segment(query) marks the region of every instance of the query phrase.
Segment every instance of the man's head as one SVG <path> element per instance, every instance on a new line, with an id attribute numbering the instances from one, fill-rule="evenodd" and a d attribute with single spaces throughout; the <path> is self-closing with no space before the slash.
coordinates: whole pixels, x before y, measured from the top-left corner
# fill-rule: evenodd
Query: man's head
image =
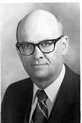
<path id="1" fill-rule="evenodd" d="M 24 17 L 20 22 L 17 29 L 17 41 L 19 42 L 17 46 L 18 46 L 19 55 L 26 71 L 30 76 L 33 81 L 41 88 L 45 88 L 46 87 L 54 81 L 58 76 L 62 68 L 63 60 L 63 55 L 65 55 L 67 50 L 68 44 L 68 39 L 66 36 L 62 36 L 63 34 L 63 29 L 62 25 L 57 19 L 54 15 L 47 11 L 43 10 L 37 10 L 33 11 Z M 55 40 L 52 40 L 53 39 Z"/>

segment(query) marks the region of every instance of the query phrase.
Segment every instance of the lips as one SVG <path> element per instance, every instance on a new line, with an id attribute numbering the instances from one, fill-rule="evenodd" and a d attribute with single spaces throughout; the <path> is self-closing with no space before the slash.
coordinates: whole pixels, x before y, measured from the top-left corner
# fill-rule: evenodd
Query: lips
<path id="1" fill-rule="evenodd" d="M 32 64 L 32 66 L 37 66 L 48 65 L 47 63 L 43 64 Z"/>
<path id="2" fill-rule="evenodd" d="M 48 65 L 48 63 L 34 63 L 30 66 L 35 67 L 40 67 Z"/>

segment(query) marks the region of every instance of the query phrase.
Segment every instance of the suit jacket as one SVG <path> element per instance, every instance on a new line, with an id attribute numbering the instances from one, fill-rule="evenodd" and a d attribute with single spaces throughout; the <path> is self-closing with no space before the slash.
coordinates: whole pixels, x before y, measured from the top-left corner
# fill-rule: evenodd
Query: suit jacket
<path id="1" fill-rule="evenodd" d="M 55 102 L 49 118 L 48 123 L 80 123 L 80 77 L 74 73 L 66 66 L 66 73 L 64 79 L 62 83 L 59 91 Z M 32 82 L 30 78 L 23 80 L 12 84 L 8 87 L 4 96 L 2 103 L 1 116 L 2 116 L 1 121 L 2 119 L 2 123 L 24 123 L 29 122 L 29 117 L 31 109 L 32 98 L 33 94 L 33 86 Z"/>

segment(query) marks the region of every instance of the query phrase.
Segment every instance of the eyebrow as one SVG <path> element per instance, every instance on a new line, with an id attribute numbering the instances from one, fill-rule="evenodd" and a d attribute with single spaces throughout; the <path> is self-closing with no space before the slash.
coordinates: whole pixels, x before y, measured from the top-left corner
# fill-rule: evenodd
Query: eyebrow
<path id="1" fill-rule="evenodd" d="M 24 43 L 29 44 L 38 44 L 42 42 L 50 41 L 54 41 L 56 39 L 45 39 L 43 40 L 42 40 L 37 43 L 32 42 L 28 41 L 25 41 L 19 42 L 20 44 Z"/>
<path id="2" fill-rule="evenodd" d="M 59 36 L 60 37 L 53 39 L 55 38 L 51 39 L 47 39 L 41 40 L 37 43 L 34 43 L 29 41 L 25 41 L 19 42 L 20 44 L 25 43 L 33 44 L 37 44 L 41 42 L 48 41 L 57 41 L 63 37 L 65 35 L 63 35 Z"/>

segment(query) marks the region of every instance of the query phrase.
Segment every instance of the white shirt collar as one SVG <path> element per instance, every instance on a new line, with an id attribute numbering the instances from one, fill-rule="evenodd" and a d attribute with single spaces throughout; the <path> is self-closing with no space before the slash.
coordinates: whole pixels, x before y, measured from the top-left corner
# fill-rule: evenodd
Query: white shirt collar
<path id="1" fill-rule="evenodd" d="M 65 65 L 63 65 L 61 72 L 58 78 L 50 85 L 46 88 L 45 87 L 45 91 L 47 95 L 51 102 L 53 102 L 56 96 L 59 89 L 64 78 L 65 72 Z M 35 83 L 34 85 L 33 94 L 33 101 L 35 97 L 35 95 L 36 93 L 39 88 L 38 87 Z M 53 94 L 53 92 L 54 92 L 54 93 Z"/>
<path id="2" fill-rule="evenodd" d="M 63 65 L 61 72 L 58 78 L 49 86 L 45 89 L 45 91 L 49 98 L 51 102 L 53 102 L 55 97 L 56 97 L 58 91 L 60 87 L 64 77 L 65 73 L 65 66 Z"/>

